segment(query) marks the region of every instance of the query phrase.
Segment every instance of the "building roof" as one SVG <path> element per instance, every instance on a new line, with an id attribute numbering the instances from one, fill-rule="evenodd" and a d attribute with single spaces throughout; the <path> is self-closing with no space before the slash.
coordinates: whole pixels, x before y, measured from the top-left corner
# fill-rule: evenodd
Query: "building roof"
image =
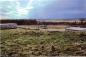
<path id="1" fill-rule="evenodd" d="M 80 31 L 86 31 L 86 28 L 76 27 L 69 27 L 65 29 L 69 30 Z"/>

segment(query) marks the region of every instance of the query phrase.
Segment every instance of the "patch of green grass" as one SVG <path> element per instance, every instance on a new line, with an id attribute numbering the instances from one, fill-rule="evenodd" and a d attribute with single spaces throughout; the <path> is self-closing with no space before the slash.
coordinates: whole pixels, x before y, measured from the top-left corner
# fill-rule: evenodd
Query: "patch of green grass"
<path id="1" fill-rule="evenodd" d="M 46 32 L 37 31 L 39 30 L 35 31 L 31 31 L 22 29 L 13 29 L 9 30 L 0 30 L 2 32 L 0 33 L 1 39 L 1 43 L 0 41 L 1 47 L 0 45 L 1 49 L 1 52 L 2 50 L 1 55 L 4 56 L 24 56 L 29 55 L 27 56 L 34 55 L 38 56 L 41 55 L 50 56 L 65 55 L 84 55 L 82 56 L 86 55 L 86 54 L 85 50 L 86 52 L 85 46 L 86 48 L 86 33 L 82 34 L 83 33 L 68 32 L 51 32 L 53 33 L 48 32 L 44 33 Z"/>

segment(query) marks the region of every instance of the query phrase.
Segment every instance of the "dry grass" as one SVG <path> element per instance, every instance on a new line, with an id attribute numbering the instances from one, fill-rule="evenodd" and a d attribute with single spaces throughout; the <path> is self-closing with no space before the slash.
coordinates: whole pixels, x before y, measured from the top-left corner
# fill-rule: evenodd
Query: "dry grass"
<path id="1" fill-rule="evenodd" d="M 75 55 L 80 56 L 78 55 L 83 56 L 85 56 L 86 54 L 86 34 L 77 33 L 79 34 L 72 32 L 52 32 L 54 33 L 47 32 L 43 32 L 38 30 L 34 30 L 22 29 L 19 28 L 17 29 L 1 30 L 0 29 L 1 33 L 0 32 L 1 39 L 1 43 L 0 41 L 1 47 L 1 52 L 2 50 L 1 54 L 3 57 L 10 56 L 10 57 L 15 56 L 17 57 L 22 56 L 28 56 L 33 55 L 37 56 L 41 55 L 46 56 L 55 56 L 62 55 L 60 56 L 64 55 L 62 56 L 67 55 Z"/>
<path id="2" fill-rule="evenodd" d="M 66 25 L 48 25 L 48 28 L 51 29 L 65 29 Z"/>

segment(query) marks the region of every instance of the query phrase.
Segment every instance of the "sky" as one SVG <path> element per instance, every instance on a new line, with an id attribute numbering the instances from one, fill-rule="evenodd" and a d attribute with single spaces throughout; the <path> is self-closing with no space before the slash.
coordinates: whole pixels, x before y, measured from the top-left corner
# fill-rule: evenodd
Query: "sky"
<path id="1" fill-rule="evenodd" d="M 0 19 L 69 19 L 74 18 L 72 19 L 81 18 L 86 18 L 86 0 L 0 0 Z"/>

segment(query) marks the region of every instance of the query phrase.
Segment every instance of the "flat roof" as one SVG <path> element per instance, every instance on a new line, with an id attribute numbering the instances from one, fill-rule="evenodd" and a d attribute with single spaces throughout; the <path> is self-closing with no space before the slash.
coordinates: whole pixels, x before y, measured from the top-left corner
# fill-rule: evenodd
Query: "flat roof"
<path id="1" fill-rule="evenodd" d="M 65 29 L 71 30 L 82 31 L 86 31 L 86 28 L 76 27 L 69 27 Z"/>

